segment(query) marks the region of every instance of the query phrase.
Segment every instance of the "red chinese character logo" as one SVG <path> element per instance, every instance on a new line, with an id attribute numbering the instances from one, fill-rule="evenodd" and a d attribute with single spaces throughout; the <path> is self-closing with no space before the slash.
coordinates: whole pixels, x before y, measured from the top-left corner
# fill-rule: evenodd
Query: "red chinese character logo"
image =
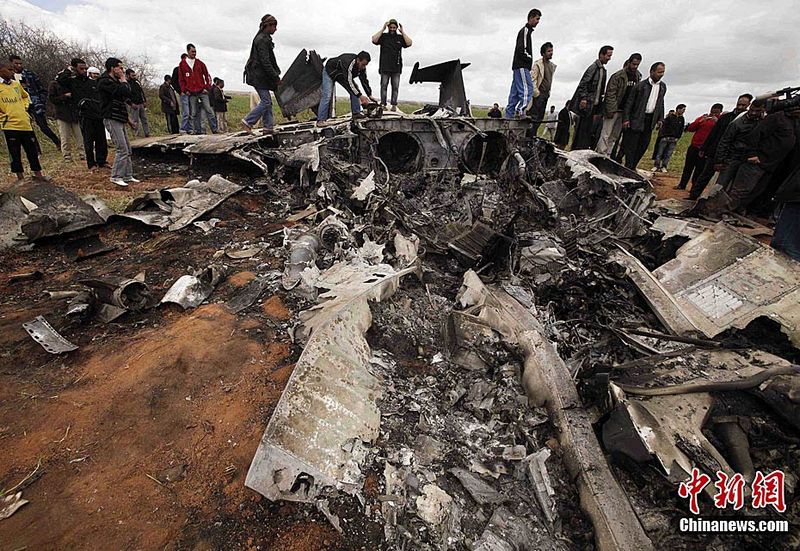
<path id="1" fill-rule="evenodd" d="M 765 508 L 770 504 L 779 512 L 784 512 L 786 509 L 784 498 L 784 473 L 780 471 L 775 471 L 765 476 L 758 470 L 752 485 L 752 502 L 753 508 Z"/>
<path id="2" fill-rule="evenodd" d="M 720 509 L 724 509 L 729 504 L 733 505 L 735 510 L 741 509 L 744 504 L 744 491 L 745 481 L 742 474 L 738 473 L 729 478 L 725 472 L 717 471 L 717 480 L 714 485 L 718 491 L 714 497 L 714 506 Z"/>
<path id="3" fill-rule="evenodd" d="M 710 483 L 711 477 L 705 474 L 700 473 L 699 469 L 693 467 L 690 480 L 683 482 L 679 485 L 678 493 L 681 498 L 690 498 L 690 510 L 693 514 L 698 515 L 700 511 L 699 510 L 697 495 Z"/>

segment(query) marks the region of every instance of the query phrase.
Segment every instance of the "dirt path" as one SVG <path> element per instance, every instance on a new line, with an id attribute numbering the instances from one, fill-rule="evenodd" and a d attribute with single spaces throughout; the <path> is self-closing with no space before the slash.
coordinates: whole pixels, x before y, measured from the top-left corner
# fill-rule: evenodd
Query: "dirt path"
<path id="1" fill-rule="evenodd" d="M 177 306 L 155 308 L 141 314 L 130 314 L 111 324 L 69 324 L 63 316 L 65 302 L 44 298 L 43 290 L 79 288 L 78 281 L 88 274 L 132 275 L 143 269 L 156 297 L 190 265 L 203 266 L 225 244 L 253 238 L 265 227 L 252 228 L 244 213 L 263 208 L 263 199 L 241 194 L 219 208 L 226 222 L 211 239 L 197 231 L 151 233 L 116 227 L 102 230 L 103 241 L 118 245 L 118 251 L 79 263 L 71 263 L 51 244 L 27 253 L 4 253 L 0 261 L 3 274 L 38 269 L 45 274 L 41 281 L 10 283 L 0 276 L 0 473 L 0 490 L 10 489 L 40 465 L 36 474 L 23 487 L 23 497 L 31 502 L 0 524 L 0 550 L 30 549 L 338 549 L 343 545 L 336 531 L 313 509 L 290 504 L 272 504 L 244 487 L 244 478 L 262 433 L 293 368 L 292 348 L 285 325 L 291 314 L 278 295 L 235 316 L 219 303 L 184 312 Z M 64 356 L 49 355 L 25 333 L 20 324 L 42 314 L 80 349 Z M 239 271 L 215 291 L 212 302 L 225 301 L 254 276 L 248 268 L 269 258 L 233 262 Z M 93 181 L 69 188 L 81 191 L 95 185 Z M 166 234 L 172 239 L 158 248 L 155 241 Z"/>

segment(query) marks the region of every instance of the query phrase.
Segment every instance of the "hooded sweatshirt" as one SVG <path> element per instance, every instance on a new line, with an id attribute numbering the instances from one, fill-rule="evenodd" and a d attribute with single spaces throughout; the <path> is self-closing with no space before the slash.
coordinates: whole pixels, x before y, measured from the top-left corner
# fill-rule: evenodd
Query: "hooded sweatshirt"
<path id="1" fill-rule="evenodd" d="M 126 101 L 131 100 L 131 90 L 128 83 L 119 81 L 106 71 L 101 76 L 98 80 L 98 87 L 100 98 L 102 119 L 109 119 L 124 123 L 128 123 L 128 115 Z"/>

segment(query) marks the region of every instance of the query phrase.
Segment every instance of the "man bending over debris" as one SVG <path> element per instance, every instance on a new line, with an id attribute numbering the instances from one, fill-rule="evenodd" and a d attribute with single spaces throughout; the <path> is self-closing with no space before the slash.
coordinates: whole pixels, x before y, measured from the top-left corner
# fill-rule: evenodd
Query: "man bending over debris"
<path id="1" fill-rule="evenodd" d="M 506 118 L 522 117 L 533 96 L 533 82 L 531 72 L 533 64 L 532 49 L 532 34 L 534 29 L 538 24 L 542 14 L 538 9 L 533 9 L 528 12 L 527 23 L 518 31 L 512 64 L 513 77 L 509 97 L 506 108 Z"/>
<path id="2" fill-rule="evenodd" d="M 98 86 L 101 104 L 101 111 L 105 127 L 108 131 L 115 146 L 115 157 L 110 181 L 118 186 L 127 187 L 129 183 L 136 183 L 140 181 L 133 177 L 133 167 L 131 157 L 131 147 L 126 131 L 126 126 L 128 122 L 128 114 L 126 102 L 131 99 L 131 88 L 127 81 L 124 68 L 121 60 L 112 57 L 107 59 L 105 63 L 106 71 L 98 81 Z"/>
<path id="3" fill-rule="evenodd" d="M 639 83 L 634 89 L 623 116 L 623 146 L 625 157 L 625 166 L 634 170 L 649 146 L 653 129 L 661 124 L 664 117 L 664 97 L 666 93 L 666 84 L 661 81 L 665 71 L 665 65 L 661 62 L 655 62 L 650 69 L 650 77 L 646 80 Z"/>
<path id="4" fill-rule="evenodd" d="M 391 111 L 396 111 L 400 79 L 402 68 L 402 49 L 412 46 L 412 40 L 404 31 L 402 26 L 394 19 L 390 19 L 384 25 L 382 29 L 372 36 L 372 43 L 380 46 L 379 71 L 381 78 L 381 105 L 386 108 L 387 102 L 387 94 L 389 81 L 391 81 L 392 88 L 391 103 Z"/>
<path id="5" fill-rule="evenodd" d="M 11 163 L 11 171 L 16 174 L 18 180 L 22 180 L 24 176 L 24 170 L 21 155 L 24 148 L 31 169 L 37 178 L 43 178 L 38 156 L 38 143 L 27 111 L 30 104 L 29 96 L 20 83 L 14 80 L 14 72 L 10 62 L 1 62 L 0 67 L 0 122 L 0 127 L 3 131 L 8 149 Z"/>
<path id="6" fill-rule="evenodd" d="M 262 17 L 258 31 L 252 42 L 250 55 L 245 68 L 245 82 L 254 87 L 260 101 L 241 121 L 247 131 L 251 131 L 261 118 L 265 134 L 273 130 L 273 114 L 270 90 L 276 91 L 280 83 L 280 70 L 277 64 L 272 36 L 277 31 L 277 19 L 269 13 Z"/>
<path id="7" fill-rule="evenodd" d="M 318 122 L 322 122 L 330 118 L 331 108 L 334 95 L 335 82 L 341 84 L 349 93 L 353 115 L 361 112 L 361 106 L 377 101 L 371 96 L 372 92 L 365 69 L 371 60 L 370 54 L 363 50 L 359 54 L 345 53 L 330 59 L 326 63 L 322 75 L 322 90 L 317 119 Z M 355 82 L 355 77 L 359 78 L 366 94 L 362 94 Z"/>

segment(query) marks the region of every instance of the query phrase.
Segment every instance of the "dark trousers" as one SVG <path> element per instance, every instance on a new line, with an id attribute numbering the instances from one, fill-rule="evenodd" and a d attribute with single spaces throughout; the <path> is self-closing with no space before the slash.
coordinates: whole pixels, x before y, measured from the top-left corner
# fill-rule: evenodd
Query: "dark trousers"
<path id="1" fill-rule="evenodd" d="M 34 131 L 7 130 L 3 130 L 10 158 L 11 173 L 20 174 L 24 172 L 24 168 L 22 162 L 22 150 L 24 149 L 27 158 L 32 171 L 36 172 L 41 170 L 38 154 L 38 143 Z"/>
<path id="2" fill-rule="evenodd" d="M 549 93 L 540 93 L 533 101 L 530 115 L 533 120 L 531 131 L 531 135 L 535 137 L 537 135 L 539 126 L 544 118 L 547 105 L 550 96 Z"/>
<path id="3" fill-rule="evenodd" d="M 656 161 L 658 157 L 658 154 L 659 146 L 663 137 L 662 136 L 658 136 L 655 143 L 652 155 L 652 161 Z"/>
<path id="4" fill-rule="evenodd" d="M 693 186 L 695 184 L 699 176 L 703 172 L 705 165 L 705 159 L 699 155 L 700 149 L 697 147 L 690 145 L 687 151 L 683 171 L 680 182 L 678 186 L 681 189 L 685 189 L 691 178 Z"/>
<path id="5" fill-rule="evenodd" d="M 643 130 L 639 131 L 628 129 L 624 130 L 622 146 L 625 158 L 625 166 L 631 169 L 635 170 L 642 157 L 648 149 L 652 134 L 652 130 L 653 114 L 645 114 Z"/>
<path id="6" fill-rule="evenodd" d="M 581 111 L 578 116 L 578 120 L 573 138 L 571 150 L 591 149 L 592 145 L 592 134 L 594 126 L 593 113 L 589 108 Z"/>
<path id="7" fill-rule="evenodd" d="M 693 182 L 689 195 L 690 199 L 697 199 L 700 197 L 715 173 L 714 164 L 709 158 L 705 163 L 702 170 Z"/>
<path id="8" fill-rule="evenodd" d="M 164 114 L 166 122 L 167 131 L 171 134 L 178 134 L 180 129 L 178 119 L 176 113 L 172 112 L 169 113 L 165 112 Z"/>
<path id="9" fill-rule="evenodd" d="M 80 123 L 87 165 L 90 169 L 96 166 L 105 166 L 107 163 L 108 149 L 105 132 L 105 128 L 101 119 L 81 118 Z"/>
<path id="10" fill-rule="evenodd" d="M 735 175 L 729 184 L 727 192 L 731 202 L 730 209 L 742 212 L 763 192 L 769 181 L 769 173 L 764 170 L 760 165 L 751 163 L 745 161 L 741 163 Z"/>
<path id="11" fill-rule="evenodd" d="M 35 114 L 34 119 L 36 123 L 39 127 L 43 134 L 44 134 L 55 144 L 57 148 L 60 148 L 61 142 L 59 136 L 49 127 L 46 116 L 43 112 L 42 114 Z"/>
<path id="12" fill-rule="evenodd" d="M 783 204 L 777 219 L 771 244 L 773 248 L 780 250 L 796 260 L 800 262 L 800 202 L 793 202 Z"/>

